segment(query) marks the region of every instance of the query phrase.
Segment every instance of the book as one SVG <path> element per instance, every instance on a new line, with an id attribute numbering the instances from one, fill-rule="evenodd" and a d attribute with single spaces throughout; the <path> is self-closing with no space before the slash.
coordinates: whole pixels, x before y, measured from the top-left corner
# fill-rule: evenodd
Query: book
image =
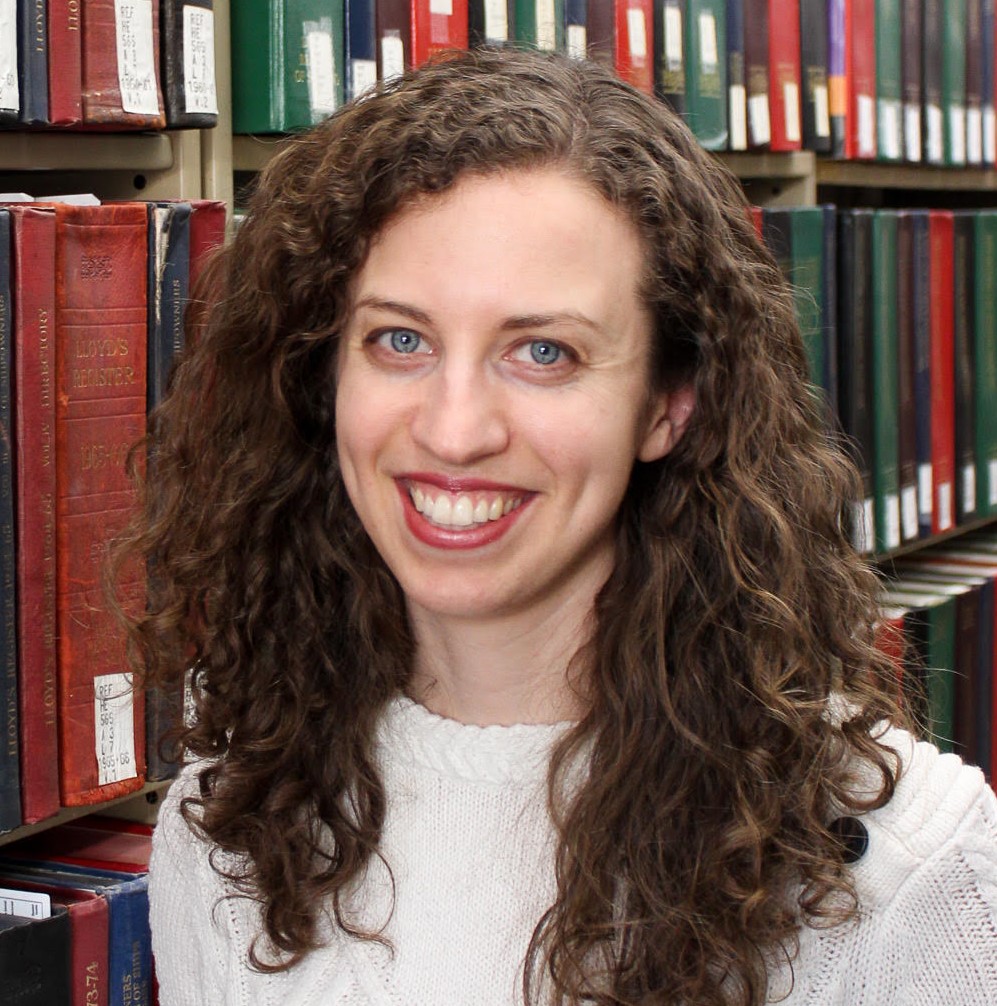
<path id="1" fill-rule="evenodd" d="M 941 46 L 941 101 L 943 112 L 944 164 L 952 166 L 961 166 L 967 163 L 966 102 L 966 0 L 945 0 L 943 7 Z"/>
<path id="2" fill-rule="evenodd" d="M 189 258 L 189 284 L 191 292 L 195 292 L 204 268 L 213 255 L 224 243 L 226 224 L 226 205 L 223 201 L 202 199 L 190 201 L 191 213 L 189 228 L 190 253 Z"/>
<path id="3" fill-rule="evenodd" d="M 17 0 L 18 60 L 18 87 L 20 100 L 19 121 L 21 125 L 34 126 L 47 124 L 49 116 L 48 85 L 48 49 L 47 8 L 44 0 Z"/>
<path id="4" fill-rule="evenodd" d="M 653 6 L 650 0 L 590 0 L 588 8 L 587 35 L 590 57 L 614 71 L 616 75 L 641 91 L 651 94 L 654 88 L 654 54 L 651 42 L 653 35 Z"/>
<path id="5" fill-rule="evenodd" d="M 379 80 L 389 80 L 402 74 L 412 65 L 410 0 L 375 0 L 375 16 L 378 45 L 377 51 L 378 75 Z M 512 8 L 514 0 L 507 0 L 507 7 Z"/>
<path id="6" fill-rule="evenodd" d="M 19 705 L 21 730 L 21 802 L 24 823 L 35 823 L 57 813 L 59 806 L 56 661 L 55 448 L 55 210 L 51 207 L 24 205 L 8 208 L 13 228 L 15 308 L 13 340 L 14 377 L 13 434 L 15 449 L 17 600 Z"/>
<path id="7" fill-rule="evenodd" d="M 770 53 L 769 0 L 744 0 L 744 33 L 748 118 L 748 148 L 766 148 L 770 146 L 773 132 L 771 117 L 770 86 Z"/>
<path id="8" fill-rule="evenodd" d="M 802 144 L 804 148 L 820 153 L 831 153 L 831 133 L 828 86 L 828 31 L 829 25 L 827 0 L 800 0 L 800 28 L 802 103 Z"/>
<path id="9" fill-rule="evenodd" d="M 953 301 L 954 305 L 953 322 L 955 436 L 955 521 L 960 524 L 976 517 L 977 491 L 976 487 L 975 418 L 974 390 L 975 386 L 974 335 L 975 326 L 974 291 L 975 280 L 974 259 L 974 221 L 972 211 L 953 214 Z"/>
<path id="10" fill-rule="evenodd" d="M 845 157 L 845 142 L 848 106 L 848 93 L 846 69 L 846 18 L 845 14 L 846 0 L 827 0 L 828 22 L 828 99 L 831 130 L 831 155 L 838 158 Z"/>
<path id="11" fill-rule="evenodd" d="M 933 320 L 931 310 L 930 214 L 926 209 L 906 212 L 911 219 L 912 239 L 912 269 L 911 286 L 914 351 L 915 437 L 917 484 L 918 537 L 931 535 L 934 524 L 934 498 L 932 410 L 933 406 L 931 373 Z"/>
<path id="12" fill-rule="evenodd" d="M 141 788 L 144 776 L 144 707 L 141 693 L 134 691 L 125 654 L 124 634 L 106 608 L 101 587 L 102 560 L 108 540 L 127 520 L 134 494 L 124 466 L 129 451 L 144 436 L 146 409 L 147 218 L 143 204 L 128 204 L 56 207 L 56 448 L 57 482 L 56 521 L 59 738 L 61 802 L 68 806 L 107 800 Z M 143 574 L 137 568 L 122 576 L 118 588 L 123 604 L 144 604 Z"/>
<path id="13" fill-rule="evenodd" d="M 983 162 L 985 166 L 992 167 L 997 163 L 997 116 L 995 116 L 995 89 L 997 82 L 995 75 L 995 39 L 997 39 L 997 24 L 995 0 L 981 0 L 980 76 L 982 93 L 981 104 L 983 142 Z"/>
<path id="14" fill-rule="evenodd" d="M 123 129 L 163 129 L 166 124 L 159 74 L 159 0 L 151 0 L 151 4 L 123 4 L 110 0 L 88 0 L 85 9 L 82 43 L 82 119 L 88 127 Z"/>
<path id="15" fill-rule="evenodd" d="M 943 76 L 942 43 L 946 15 L 942 0 L 924 0 L 922 29 L 923 35 L 922 83 L 923 103 L 923 159 L 929 164 L 940 165 L 945 163 L 945 116 L 943 112 L 942 80 Z"/>
<path id="16" fill-rule="evenodd" d="M 234 133 L 279 133 L 304 129 L 318 123 L 344 103 L 344 24 L 342 4 L 327 4 L 317 0 L 243 0 L 231 7 L 232 97 L 232 120 Z"/>
<path id="17" fill-rule="evenodd" d="M 685 16 L 683 0 L 662 0 L 653 7 L 654 69 L 654 94 L 664 101 L 678 114 L 684 114 L 686 106 L 686 91 Z M 595 37 L 593 14 L 598 10 L 594 4 L 589 6 L 589 40 Z"/>
<path id="18" fill-rule="evenodd" d="M 375 0 L 345 0 L 344 9 L 345 28 L 344 33 L 345 96 L 347 100 L 354 100 L 375 87 L 377 82 L 377 42 L 375 8 Z"/>
<path id="19" fill-rule="evenodd" d="M 4 0 L 0 5 L 0 25 L 4 30 L 0 31 L 0 127 L 17 126 L 21 104 L 18 79 L 19 45 L 19 37 L 16 20 L 17 14 L 16 0 Z"/>
<path id="20" fill-rule="evenodd" d="M 931 442 L 932 514 L 931 533 L 936 534 L 952 528 L 955 523 L 954 500 L 955 463 L 954 332 L 954 224 L 952 212 L 932 209 L 929 213 L 930 301 Z"/>
<path id="21" fill-rule="evenodd" d="M 982 13 L 981 0 L 964 0 L 965 32 L 965 95 L 966 163 L 976 166 L 983 165 L 984 149 L 983 120 L 983 61 Z M 992 51 L 995 39 L 992 33 L 988 41 L 988 48 Z"/>
<path id="22" fill-rule="evenodd" d="M 48 0 L 47 21 L 49 54 L 48 67 L 49 121 L 54 125 L 67 126 L 79 125 L 82 118 L 82 71 L 81 6 L 78 0 Z"/>
<path id="23" fill-rule="evenodd" d="M 903 138 L 902 89 L 902 45 L 901 0 L 875 0 L 876 119 L 877 123 L 877 155 L 880 160 L 900 161 L 904 154 Z"/>
<path id="24" fill-rule="evenodd" d="M 976 307 L 974 314 L 974 391 L 977 476 L 977 514 L 982 517 L 997 514 L 997 408 L 993 407 L 997 399 L 997 211 L 986 210 L 977 212 L 974 219 L 974 256 L 975 268 L 974 299 Z"/>
<path id="25" fill-rule="evenodd" d="M 769 148 L 774 151 L 800 150 L 802 143 L 800 40 L 799 0 L 769 0 L 769 69 L 770 73 L 769 94 L 771 139 Z"/>
<path id="26" fill-rule="evenodd" d="M 434 56 L 449 49 L 466 49 L 468 45 L 468 17 L 467 0 L 411 0 L 411 33 L 413 62 L 416 67 Z M 516 0 L 516 29 L 518 39 L 542 49 L 552 50 L 563 48 L 563 0 Z"/>
<path id="27" fill-rule="evenodd" d="M 584 0 L 565 0 L 565 51 L 570 58 L 583 59 L 588 57 L 588 3 Z M 514 0 L 509 0 L 510 16 L 514 19 Z M 654 48 L 652 44 L 652 65 L 654 61 Z M 514 22 L 513 29 L 510 35 L 514 35 Z"/>
<path id="28" fill-rule="evenodd" d="M 509 44 L 515 37 L 515 0 L 468 0 L 468 21 L 469 45 L 473 47 L 486 45 L 501 46 Z M 582 5 L 576 3 L 572 5 L 572 14 L 577 14 Z M 585 29 L 585 12 L 582 11 L 581 29 Z M 585 53 L 587 47 L 586 42 L 581 43 L 581 54 Z M 571 24 L 566 8 L 566 23 Z"/>
<path id="29" fill-rule="evenodd" d="M 34 918 L 0 914 L 0 974 L 3 978 L 0 988 L 0 1006 L 52 1006 L 70 1002 L 70 930 L 68 913 L 64 907 L 54 905 L 51 916 Z"/>
<path id="30" fill-rule="evenodd" d="M 876 51 L 875 0 L 848 0 L 845 10 L 846 16 L 845 64 L 848 95 L 846 116 L 845 157 L 852 159 L 873 159 L 877 154 L 876 95 Z"/>
<path id="31" fill-rule="evenodd" d="M 708 150 L 725 150 L 728 144 L 726 37 L 726 0 L 689 0 L 686 21 L 686 120 L 701 145 Z"/>
<path id="32" fill-rule="evenodd" d="M 896 306 L 897 352 L 897 442 L 900 512 L 900 534 L 902 544 L 916 540 L 920 535 L 918 504 L 917 395 L 917 306 L 915 297 L 916 217 L 911 211 L 898 211 L 896 268 L 897 284 Z M 930 399 L 930 390 L 923 400 L 927 403 Z"/>
<path id="33" fill-rule="evenodd" d="M 748 145 L 747 124 L 747 99 L 744 36 L 744 0 L 727 0 L 726 9 L 727 69 L 728 85 L 727 94 L 729 150 L 740 151 L 746 150 Z"/>
<path id="34" fill-rule="evenodd" d="M 821 383 L 827 396 L 828 418 L 829 426 L 838 429 L 837 407 L 839 399 L 838 347 L 837 212 L 835 205 L 825 204 L 820 207 L 823 218 L 823 245 L 820 314 L 824 352 L 824 371 Z"/>
<path id="35" fill-rule="evenodd" d="M 160 62 L 166 123 L 169 128 L 211 128 L 217 124 L 218 108 L 215 67 L 215 30 L 213 0 L 161 0 Z"/>
<path id="36" fill-rule="evenodd" d="M 922 0 L 901 0 L 901 83 L 902 87 L 904 158 L 910 162 L 920 162 L 922 158 L 922 107 L 923 7 Z"/>

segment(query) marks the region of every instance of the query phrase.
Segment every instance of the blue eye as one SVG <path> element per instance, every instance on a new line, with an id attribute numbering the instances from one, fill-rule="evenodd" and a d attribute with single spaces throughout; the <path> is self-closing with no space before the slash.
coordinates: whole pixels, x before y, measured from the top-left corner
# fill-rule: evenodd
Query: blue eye
<path id="1" fill-rule="evenodd" d="M 562 354 L 562 348 L 554 342 L 538 340 L 530 343 L 530 354 L 535 363 L 546 365 L 552 364 L 558 361 Z"/>
<path id="2" fill-rule="evenodd" d="M 410 330 L 396 329 L 389 333 L 391 346 L 397 353 L 409 354 L 415 352 L 419 347 L 422 340 L 418 334 Z"/>

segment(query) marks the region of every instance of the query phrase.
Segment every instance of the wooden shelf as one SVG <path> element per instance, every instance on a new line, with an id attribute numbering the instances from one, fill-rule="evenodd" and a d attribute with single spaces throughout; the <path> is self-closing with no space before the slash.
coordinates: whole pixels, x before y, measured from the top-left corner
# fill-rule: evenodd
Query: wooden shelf
<path id="1" fill-rule="evenodd" d="M 168 133 L 117 134 L 79 133 L 4 132 L 0 152 L 0 171 L 102 171 L 106 170 L 161 171 L 171 168 L 174 160 L 173 143 Z"/>
<path id="2" fill-rule="evenodd" d="M 997 529 L 997 519 L 993 516 L 988 516 L 957 525 L 944 532 L 926 538 L 916 539 L 886 553 L 878 553 L 872 557 L 872 561 L 881 568 L 887 568 L 892 561 L 903 556 L 921 551 L 928 547 L 958 538 L 970 532 L 990 527 Z"/>
<path id="3" fill-rule="evenodd" d="M 978 168 L 948 168 L 898 163 L 892 163 L 818 160 L 816 164 L 816 181 L 818 185 L 864 188 L 934 190 L 969 192 L 986 192 L 997 191 L 997 171 Z"/>

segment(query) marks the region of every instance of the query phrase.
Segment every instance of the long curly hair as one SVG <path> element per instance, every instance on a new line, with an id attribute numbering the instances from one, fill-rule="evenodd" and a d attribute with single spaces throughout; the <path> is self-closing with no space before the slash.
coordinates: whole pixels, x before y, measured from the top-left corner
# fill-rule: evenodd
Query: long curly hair
<path id="1" fill-rule="evenodd" d="M 194 714 L 180 741 L 200 759 L 201 798 L 185 800 L 183 814 L 230 863 L 227 875 L 237 890 L 261 902 L 265 930 L 254 947 L 254 967 L 287 969 L 318 944 L 320 906 L 329 905 L 341 930 L 364 939 L 350 915 L 348 893 L 377 851 L 387 808 L 373 741 L 383 706 L 409 684 L 414 648 L 401 591 L 367 536 L 346 496 L 335 449 L 335 357 L 350 304 L 351 283 L 385 222 L 414 201 L 446 191 L 465 175 L 552 166 L 584 181 L 631 218 L 646 249 L 642 293 L 654 317 L 654 380 L 664 388 L 693 382 L 696 405 L 691 423 L 674 450 L 659 462 L 636 465 L 618 517 L 615 568 L 596 601 L 593 638 L 584 647 L 587 710 L 552 752 L 548 797 L 558 837 L 556 901 L 538 922 L 525 959 L 523 998 L 535 1003 L 550 989 L 572 1004 L 762 1004 L 774 953 L 792 956 L 800 926 L 839 923 L 855 914 L 856 898 L 831 818 L 883 805 L 891 796 L 900 767 L 875 725 L 901 721 L 888 664 L 874 647 L 876 577 L 849 544 L 848 507 L 859 491 L 853 468 L 826 428 L 794 317 L 791 290 L 755 235 L 741 189 L 670 111 L 589 62 L 533 53 L 482 50 L 453 55 L 391 82 L 289 143 L 262 173 L 234 242 L 211 264 L 169 395 L 150 421 L 150 472 L 142 511 L 122 549 L 152 569 L 150 606 L 130 624 L 136 659 L 152 683 L 176 689 L 191 667 Z M 856 765 L 882 782 L 857 792 Z M 581 785 L 569 784 L 580 756 L 588 767 Z"/>

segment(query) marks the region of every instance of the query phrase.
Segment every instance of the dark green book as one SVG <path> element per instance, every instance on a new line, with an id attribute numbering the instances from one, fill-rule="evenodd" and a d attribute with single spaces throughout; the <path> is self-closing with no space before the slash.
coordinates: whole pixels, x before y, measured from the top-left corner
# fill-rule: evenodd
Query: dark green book
<path id="1" fill-rule="evenodd" d="M 997 210 L 984 210 L 977 213 L 975 219 L 975 296 L 976 308 L 974 321 L 976 450 L 977 474 L 977 514 L 982 517 L 997 514 Z"/>
<path id="2" fill-rule="evenodd" d="M 941 100 L 943 113 L 944 161 L 945 165 L 964 165 L 967 159 L 966 140 L 966 0 L 945 0 L 943 6 Z"/>
<path id="3" fill-rule="evenodd" d="M 526 46 L 546 51 L 555 51 L 563 52 L 565 48 L 564 34 L 565 30 L 565 21 L 564 0 L 515 0 L 515 8 L 514 15 L 516 40 Z"/>
<path id="4" fill-rule="evenodd" d="M 342 2 L 330 3 L 323 0 L 240 0 L 231 10 L 232 100 L 233 132 L 238 133 L 279 133 L 305 129 L 327 117 L 344 102 L 344 10 Z"/>
<path id="5" fill-rule="evenodd" d="M 877 156 L 880 160 L 897 161 L 902 159 L 904 150 L 903 139 L 902 87 L 901 0 L 875 0 L 877 128 Z"/>
<path id="6" fill-rule="evenodd" d="M 726 0 L 688 0 L 685 30 L 686 74 L 686 120 L 702 146 L 710 151 L 727 149 L 728 142 L 726 40 Z"/>
<path id="7" fill-rule="evenodd" d="M 976 367 L 974 359 L 973 335 L 975 324 L 974 212 L 966 211 L 954 213 L 954 388 L 955 410 L 955 484 L 956 524 L 972 520 L 976 517 L 977 487 L 976 443 L 975 426 L 976 411 L 975 400 Z M 985 407 L 993 409 L 996 403 L 988 402 Z"/>
<path id="8" fill-rule="evenodd" d="M 653 37 L 654 41 L 654 93 L 679 114 L 684 114 L 686 107 L 686 61 L 684 24 L 685 20 L 685 0 L 657 0 L 654 5 Z"/>

